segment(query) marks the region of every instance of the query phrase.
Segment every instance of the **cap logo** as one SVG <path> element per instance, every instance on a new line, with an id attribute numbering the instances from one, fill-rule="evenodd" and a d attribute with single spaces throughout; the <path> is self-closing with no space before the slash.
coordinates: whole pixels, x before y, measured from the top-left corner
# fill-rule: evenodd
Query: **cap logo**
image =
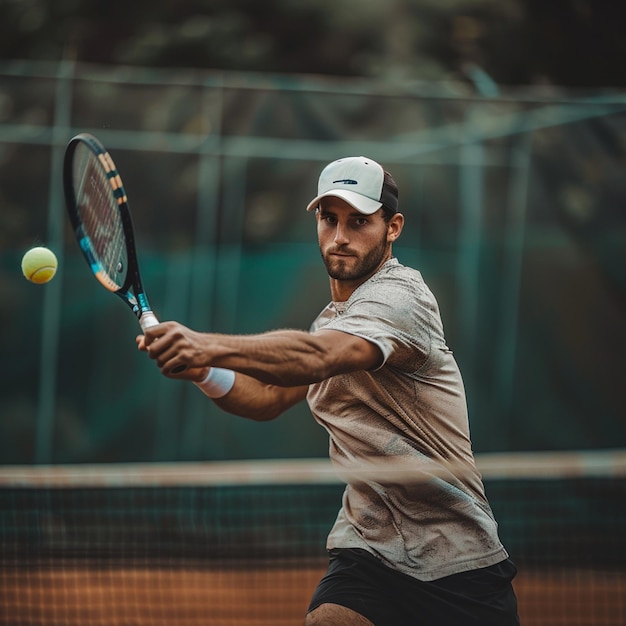
<path id="1" fill-rule="evenodd" d="M 342 183 L 344 184 L 355 185 L 359 182 L 353 179 L 339 179 L 333 181 L 333 184 L 338 183 Z"/>

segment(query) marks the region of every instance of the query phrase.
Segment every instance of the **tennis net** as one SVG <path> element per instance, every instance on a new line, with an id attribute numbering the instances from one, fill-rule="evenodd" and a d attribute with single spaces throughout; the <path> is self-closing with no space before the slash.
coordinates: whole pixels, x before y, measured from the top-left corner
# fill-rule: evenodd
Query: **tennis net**
<path id="1" fill-rule="evenodd" d="M 149 625 L 276 626 L 301 624 L 313 589 L 326 568 L 325 539 L 340 505 L 343 484 L 326 461 L 304 460 L 134 465 L 0 467 L 0 624 L 15 626 L 54 625 L 75 626 Z M 590 452 L 480 455 L 477 459 L 504 542 L 519 570 L 515 583 L 523 626 L 626 625 L 626 450 Z"/>

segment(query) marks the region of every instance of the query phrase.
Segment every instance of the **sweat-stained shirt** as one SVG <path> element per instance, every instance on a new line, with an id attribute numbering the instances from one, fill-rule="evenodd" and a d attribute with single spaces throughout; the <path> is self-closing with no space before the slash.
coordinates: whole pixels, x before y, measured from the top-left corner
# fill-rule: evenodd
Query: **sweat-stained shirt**
<path id="1" fill-rule="evenodd" d="M 421 580 L 430 580 L 498 563 L 509 556 L 498 538 L 497 525 L 485 495 L 481 476 L 474 463 L 463 382 L 457 363 L 446 345 L 438 304 L 418 271 L 404 266 L 393 257 L 373 276 L 357 288 L 346 302 L 331 302 L 314 321 L 310 331 L 322 329 L 341 331 L 364 338 L 379 347 L 385 362 L 375 370 L 338 375 L 310 386 L 307 398 L 314 417 L 328 432 L 330 459 L 347 482 L 338 516 L 328 536 L 327 548 L 363 548 L 393 568 Z M 410 466 L 409 479 L 387 477 L 384 469 L 395 465 Z M 351 471 L 365 464 L 374 469 L 363 476 Z"/>

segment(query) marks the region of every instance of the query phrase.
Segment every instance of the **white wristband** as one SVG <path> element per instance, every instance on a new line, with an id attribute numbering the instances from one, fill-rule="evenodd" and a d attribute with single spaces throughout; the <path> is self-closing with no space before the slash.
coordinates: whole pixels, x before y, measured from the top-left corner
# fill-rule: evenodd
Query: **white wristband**
<path id="1" fill-rule="evenodd" d="M 204 394 L 211 398 L 220 398 L 226 395 L 232 388 L 235 382 L 235 372 L 231 370 L 215 367 L 211 367 L 205 379 L 200 382 L 194 382 L 195 385 L 202 390 Z"/>

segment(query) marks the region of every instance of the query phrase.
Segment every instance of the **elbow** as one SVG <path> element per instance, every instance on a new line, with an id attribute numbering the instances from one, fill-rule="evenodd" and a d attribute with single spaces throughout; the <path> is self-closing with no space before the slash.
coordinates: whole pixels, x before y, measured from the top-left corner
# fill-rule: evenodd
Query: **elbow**
<path id="1" fill-rule="evenodd" d="M 272 421 L 280 416 L 282 412 L 278 407 L 265 405 L 266 406 L 256 406 L 252 405 L 240 406 L 234 406 L 228 402 L 220 402 L 219 400 L 214 402 L 220 409 L 232 415 L 253 421 L 262 422 Z"/>
<path id="2" fill-rule="evenodd" d="M 240 414 L 243 418 L 258 422 L 268 422 L 277 418 L 282 414 L 282 410 L 274 406 L 265 406 L 261 407 L 255 407 Z"/>

